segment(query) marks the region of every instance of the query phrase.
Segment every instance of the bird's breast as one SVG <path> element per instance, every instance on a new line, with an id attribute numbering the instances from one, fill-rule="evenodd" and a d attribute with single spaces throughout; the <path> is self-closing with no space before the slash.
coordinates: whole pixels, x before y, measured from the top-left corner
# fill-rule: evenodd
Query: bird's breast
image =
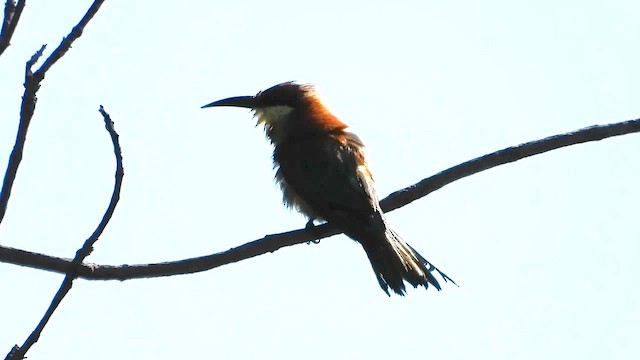
<path id="1" fill-rule="evenodd" d="M 299 141 L 283 143 L 275 145 L 273 157 L 274 165 L 277 169 L 275 178 L 283 193 L 283 202 L 288 206 L 297 210 L 311 219 L 322 219 L 321 212 L 322 204 L 317 200 L 329 184 L 329 180 L 335 171 L 336 162 L 340 162 L 340 143 L 330 136 L 323 134 Z"/>
<path id="2" fill-rule="evenodd" d="M 361 141 L 354 134 L 343 132 L 327 132 L 295 141 L 289 141 L 275 145 L 273 157 L 274 165 L 277 169 L 276 178 L 283 192 L 283 202 L 289 206 L 296 209 L 311 219 L 328 219 L 322 215 L 332 211 L 337 207 L 345 207 L 344 202 L 351 203 L 358 203 L 363 202 L 362 207 L 368 209 L 368 198 L 362 184 L 362 179 L 366 182 L 372 181 L 368 172 L 362 177 L 361 168 L 366 169 Z"/>

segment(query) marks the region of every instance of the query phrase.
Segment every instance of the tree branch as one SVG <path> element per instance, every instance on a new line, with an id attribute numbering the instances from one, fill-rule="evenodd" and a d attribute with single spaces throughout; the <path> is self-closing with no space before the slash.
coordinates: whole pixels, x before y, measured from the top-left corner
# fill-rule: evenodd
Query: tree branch
<path id="1" fill-rule="evenodd" d="M 443 187 L 455 181 L 488 169 L 559 148 L 621 135 L 640 132 L 640 119 L 617 123 L 592 126 L 564 134 L 557 135 L 507 148 L 482 156 L 447 169 L 406 188 L 393 193 L 381 201 L 383 209 L 388 212 L 403 206 Z M 113 266 L 107 265 L 82 264 L 78 271 L 78 277 L 90 280 L 121 280 L 179 275 L 204 271 L 274 251 L 284 247 L 324 238 L 340 233 L 337 229 L 325 223 L 310 230 L 303 229 L 271 235 L 222 252 L 200 257 L 168 262 L 150 264 Z M 68 273 L 72 268 L 72 261 L 65 259 L 0 246 L 0 261 L 60 273 Z"/>
<path id="2" fill-rule="evenodd" d="M 26 353 L 38 340 L 44 328 L 55 311 L 64 298 L 71 289 L 73 282 L 77 276 L 83 260 L 93 251 L 93 245 L 98 241 L 99 237 L 105 229 L 113 214 L 120 197 L 120 193 L 124 174 L 119 137 L 114 128 L 109 115 L 104 110 L 100 105 L 100 112 L 104 118 L 105 126 L 110 135 L 113 145 L 116 163 L 115 183 L 109 205 L 102 219 L 96 229 L 77 252 L 75 257 L 71 262 L 69 266 L 64 279 L 43 317 L 21 347 L 14 346 L 6 359 L 23 359 Z"/>
<path id="3" fill-rule="evenodd" d="M 31 69 L 43 54 L 46 47 L 45 44 L 26 62 L 24 92 L 21 105 L 20 120 L 15 144 L 9 159 L 0 194 L 0 224 L 6 212 L 12 188 L 22 157 L 29 125 L 34 113 L 37 100 L 36 94 L 46 73 L 70 48 L 73 42 L 81 36 L 84 28 L 97 12 L 104 0 L 96 0 L 78 23 L 46 60 L 40 68 L 34 73 Z M 118 139 L 109 116 L 101 106 L 100 111 L 104 118 L 107 129 L 111 136 L 116 154 L 117 169 L 116 174 L 116 183 L 110 204 L 102 220 L 94 232 L 85 242 L 72 261 L 63 282 L 42 319 L 21 347 L 14 346 L 5 359 L 23 359 L 30 348 L 39 339 L 40 335 L 53 313 L 66 295 L 70 290 L 84 259 L 91 253 L 93 244 L 97 241 L 112 215 L 118 200 L 123 175 L 122 166 L 122 159 Z M 0 35 L 0 55 L 9 45 L 10 39 L 16 27 L 21 13 L 25 5 L 25 1 L 19 1 L 17 7 L 12 0 L 8 0 L 5 6 L 5 17 Z"/>
<path id="4" fill-rule="evenodd" d="M 46 60 L 40 68 L 34 73 L 32 68 L 43 53 L 46 47 L 46 44 L 41 47 L 26 64 L 25 77 L 25 81 L 24 85 L 25 89 L 22 100 L 20 116 L 20 121 L 15 144 L 9 159 L 0 195 L 0 224 L 6 212 L 13 184 L 15 180 L 22 157 L 29 125 L 34 113 L 37 100 L 36 94 L 40 87 L 40 83 L 44 78 L 46 73 L 69 49 L 74 41 L 81 36 L 84 28 L 91 19 L 97 12 L 104 0 L 96 0 L 89 9 L 81 20 L 63 40 L 60 44 Z M 18 6 L 22 5 L 24 8 L 24 0 Z M 6 8 L 5 6 L 5 23 L 6 21 Z M 17 19 L 15 21 L 17 25 Z"/>
<path id="5" fill-rule="evenodd" d="M 0 31 L 0 56 L 10 46 L 10 42 L 18 23 L 20 17 L 25 5 L 25 0 L 20 0 L 16 3 L 12 0 L 7 0 L 5 4 L 4 14 L 4 18 L 1 30 Z"/>
<path id="6" fill-rule="evenodd" d="M 381 202 L 384 211 L 391 211 L 408 204 L 433 192 L 455 181 L 491 168 L 564 147 L 588 142 L 597 141 L 616 136 L 640 132 L 640 118 L 606 125 L 595 125 L 570 132 L 556 135 L 510 147 L 470 160 L 445 170 L 404 189 L 395 192 L 391 194 Z"/>

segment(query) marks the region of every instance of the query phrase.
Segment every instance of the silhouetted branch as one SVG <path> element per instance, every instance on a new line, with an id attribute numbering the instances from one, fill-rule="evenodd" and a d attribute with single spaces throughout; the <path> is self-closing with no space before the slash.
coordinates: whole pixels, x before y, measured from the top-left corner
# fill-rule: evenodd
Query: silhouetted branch
<path id="1" fill-rule="evenodd" d="M 109 115 L 105 111 L 101 105 L 99 110 L 104 119 L 105 126 L 110 135 L 113 145 L 116 162 L 115 184 L 109 205 L 102 219 L 96 229 L 77 252 L 75 257 L 71 262 L 65 277 L 59 289 L 53 299 L 45 314 L 34 330 L 29 336 L 21 347 L 14 346 L 7 358 L 8 359 L 23 359 L 25 354 L 30 348 L 39 338 L 42 331 L 57 308 L 66 295 L 71 289 L 73 281 L 77 276 L 78 272 L 82 265 L 82 261 L 93 251 L 93 246 L 106 227 L 112 216 L 119 200 L 121 187 L 124 174 L 121 151 L 118 134 L 116 133 Z"/>
<path id="2" fill-rule="evenodd" d="M 611 124 L 593 126 L 567 133 L 533 141 L 491 153 L 452 167 L 425 179 L 416 184 L 391 194 L 380 203 L 386 212 L 394 210 L 460 179 L 490 168 L 563 147 L 592 141 L 596 141 L 615 136 L 640 132 L 640 119 Z M 91 280 L 121 280 L 167 276 L 200 272 L 274 251 L 284 247 L 328 237 L 340 233 L 337 229 L 325 224 L 316 227 L 310 230 L 302 229 L 279 234 L 270 235 L 220 253 L 177 261 L 151 264 L 110 266 L 106 265 L 82 264 L 78 271 L 78 277 Z M 70 271 L 72 264 L 70 260 L 0 246 L 0 261 L 61 273 Z"/>
<path id="3" fill-rule="evenodd" d="M 30 122 L 34 112 L 37 100 L 36 94 L 40 87 L 40 83 L 44 78 L 46 73 L 69 49 L 74 41 L 81 36 L 84 28 L 101 6 L 104 0 L 96 0 L 81 20 L 63 40 L 37 71 L 33 72 L 32 68 L 37 61 L 42 55 L 47 45 L 44 45 L 36 52 L 26 64 L 24 88 L 25 86 L 25 91 L 23 95 L 20 116 L 20 121 L 15 144 L 9 159 L 0 195 L 0 224 L 6 212 L 13 184 L 21 161 L 27 133 Z M 24 1 L 21 2 L 22 6 L 24 6 Z"/>
<path id="4" fill-rule="evenodd" d="M 597 141 L 616 136 L 633 133 L 640 132 L 640 119 L 636 119 L 622 122 L 604 125 L 595 125 L 570 132 L 549 137 L 506 148 L 465 162 L 445 170 L 404 189 L 395 192 L 391 194 L 380 203 L 385 211 L 390 211 L 406 205 L 435 191 L 457 180 L 497 166 L 507 164 L 518 160 L 564 147 L 588 142 Z"/>
<path id="5" fill-rule="evenodd" d="M 12 188 L 22 156 L 26 140 L 27 131 L 34 112 L 37 100 L 36 94 L 46 73 L 70 48 L 73 42 L 81 36 L 84 28 L 97 12 L 104 0 L 96 0 L 78 23 L 46 60 L 38 70 L 33 73 L 32 68 L 43 54 L 46 47 L 45 44 L 26 62 L 24 92 L 21 105 L 20 120 L 15 144 L 9 159 L 0 194 L 0 224 L 6 212 Z M 42 331 L 55 310 L 71 288 L 73 280 L 77 277 L 77 270 L 82 267 L 82 261 L 92 252 L 92 246 L 98 239 L 112 215 L 118 200 L 123 174 L 121 157 L 118 139 L 109 116 L 101 106 L 100 111 L 104 118 L 107 129 L 111 136 L 116 154 L 117 169 L 116 174 L 116 184 L 109 207 L 99 225 L 91 236 L 87 240 L 71 262 L 63 282 L 42 319 L 21 347 L 14 346 L 5 359 L 24 359 L 26 353 L 39 338 Z M 5 6 L 5 17 L 0 35 L 0 55 L 9 45 L 10 40 L 26 2 L 21 0 L 16 7 L 12 1 L 8 0 Z"/>
<path id="6" fill-rule="evenodd" d="M 105 0 L 95 0 L 91 6 L 77 25 L 72 30 L 61 42 L 53 52 L 45 61 L 36 74 L 40 73 L 44 79 L 44 74 L 61 58 L 62 58 L 71 47 L 72 43 L 82 35 L 84 28 L 95 15 Z"/>
<path id="7" fill-rule="evenodd" d="M 7 0 L 5 4 L 4 17 L 2 27 L 0 31 L 0 56 L 10 46 L 10 42 L 18 23 L 20 17 L 25 5 L 25 0 L 19 0 L 17 3 L 12 0 Z"/>

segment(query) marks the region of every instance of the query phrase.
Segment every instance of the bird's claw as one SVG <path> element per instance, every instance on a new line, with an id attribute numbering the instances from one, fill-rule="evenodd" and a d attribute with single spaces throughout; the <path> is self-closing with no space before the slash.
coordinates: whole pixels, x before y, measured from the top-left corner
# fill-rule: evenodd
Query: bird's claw
<path id="1" fill-rule="evenodd" d="M 315 225 L 313 220 L 311 219 L 306 223 L 305 228 L 308 232 L 309 231 L 313 232 L 315 229 L 316 225 Z M 312 243 L 314 244 L 318 244 L 320 243 L 320 239 L 314 239 L 316 240 L 307 241 L 306 244 L 308 245 Z"/>

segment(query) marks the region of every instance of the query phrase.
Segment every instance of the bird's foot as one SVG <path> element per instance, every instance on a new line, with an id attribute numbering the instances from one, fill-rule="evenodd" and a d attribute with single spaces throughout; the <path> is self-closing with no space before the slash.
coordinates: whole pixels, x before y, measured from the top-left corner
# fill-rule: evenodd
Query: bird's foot
<path id="1" fill-rule="evenodd" d="M 315 230 L 316 226 L 313 219 L 311 219 L 306 223 L 305 228 L 306 230 L 312 232 L 312 234 Z M 311 243 L 315 244 L 319 244 L 321 240 L 317 239 L 316 240 L 306 241 L 307 245 L 311 244 Z"/>

